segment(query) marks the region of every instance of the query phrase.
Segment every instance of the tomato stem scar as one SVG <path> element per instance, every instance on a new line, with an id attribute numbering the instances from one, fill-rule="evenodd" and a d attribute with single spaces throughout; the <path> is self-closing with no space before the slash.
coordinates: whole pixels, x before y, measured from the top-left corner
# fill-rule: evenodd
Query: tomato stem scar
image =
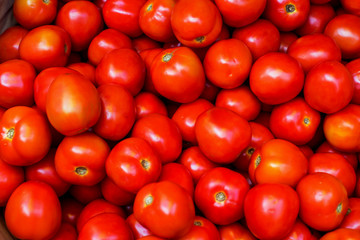
<path id="1" fill-rule="evenodd" d="M 294 5 L 290 3 L 291 4 L 288 4 L 285 6 L 286 12 L 290 13 L 295 12 L 296 8 L 295 5 Z"/>
<path id="2" fill-rule="evenodd" d="M 215 198 L 217 202 L 224 202 L 226 199 L 226 195 L 222 192 L 218 192 L 217 194 L 216 192 Z"/>
<path id="3" fill-rule="evenodd" d="M 6 137 L 10 139 L 12 139 L 14 137 L 15 129 L 14 128 L 10 128 L 6 134 Z"/>
<path id="4" fill-rule="evenodd" d="M 87 168 L 83 167 L 77 167 L 75 170 L 76 174 L 80 175 L 81 176 L 88 174 L 87 173 Z"/>
<path id="5" fill-rule="evenodd" d="M 146 170 L 148 170 L 150 168 L 150 164 L 149 161 L 142 159 L 141 162 L 142 167 Z"/>
<path id="6" fill-rule="evenodd" d="M 146 206 L 147 206 L 153 203 L 153 197 L 151 195 L 147 195 L 149 196 L 145 197 L 144 201 Z"/>

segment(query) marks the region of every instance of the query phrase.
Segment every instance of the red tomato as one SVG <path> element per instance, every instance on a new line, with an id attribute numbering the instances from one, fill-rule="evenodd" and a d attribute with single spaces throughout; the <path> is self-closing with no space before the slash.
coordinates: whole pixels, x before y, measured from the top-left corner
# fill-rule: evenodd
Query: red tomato
<path id="1" fill-rule="evenodd" d="M 203 47 L 208 46 L 214 42 L 217 38 L 221 31 L 222 25 L 222 17 L 219 11 L 216 6 L 212 1 L 204 0 L 199 0 L 195 1 L 189 0 L 178 0 L 175 5 L 172 11 L 171 18 L 171 26 L 176 37 L 180 42 L 186 46 L 193 47 Z"/>
<path id="2" fill-rule="evenodd" d="M 287 53 L 289 47 L 292 43 L 298 39 L 298 37 L 295 33 L 291 32 L 281 32 L 280 35 L 280 43 L 279 52 Z"/>
<path id="3" fill-rule="evenodd" d="M 308 171 L 308 160 L 299 148 L 292 143 L 281 139 L 271 139 L 263 144 L 255 151 L 250 160 L 249 171 L 250 178 L 253 183 L 278 183 L 290 185 L 291 187 L 295 187 L 302 177 L 306 175 Z"/>
<path id="4" fill-rule="evenodd" d="M 78 240 L 99 239 L 125 240 L 134 240 L 133 235 L 129 227 L 123 218 L 117 214 L 111 213 L 104 213 L 96 216 L 92 218 L 84 225 L 82 229 L 79 233 Z"/>
<path id="5" fill-rule="evenodd" d="M 153 39 L 157 41 L 164 42 L 168 42 L 173 41 L 176 39 L 173 32 L 171 25 L 171 17 L 172 11 L 175 5 L 175 0 L 149 0 L 141 7 L 139 14 L 139 24 L 142 31 L 148 36 Z"/>
<path id="6" fill-rule="evenodd" d="M 312 68 L 306 76 L 304 87 L 304 97 L 306 102 L 314 109 L 328 114 L 337 112 L 349 104 L 352 99 L 354 91 L 354 85 L 352 77 L 347 68 L 340 62 L 332 60 L 333 61 L 328 61 L 322 62 Z"/>
<path id="7" fill-rule="evenodd" d="M 161 44 L 160 43 L 145 35 L 142 35 L 138 37 L 132 39 L 132 44 L 134 49 L 139 53 L 144 50 L 161 48 Z"/>
<path id="8" fill-rule="evenodd" d="M 201 177 L 196 186 L 195 191 L 195 201 L 196 205 L 206 218 L 215 224 L 220 225 L 227 225 L 239 220 L 244 216 L 243 208 L 245 195 L 249 192 L 250 187 L 244 176 L 239 173 L 224 167 L 217 167 L 208 171 Z"/>
<path id="9" fill-rule="evenodd" d="M 271 113 L 270 120 L 270 129 L 276 138 L 279 138 L 287 140 L 297 145 L 303 145 L 309 142 L 314 137 L 321 120 L 320 113 L 312 108 L 307 104 L 303 98 L 298 97 L 294 99 L 280 105 L 275 106 L 275 107 Z"/>
<path id="10" fill-rule="evenodd" d="M 355 104 L 360 104 L 360 58 L 358 59 L 356 59 L 350 62 L 345 65 L 352 75 L 354 83 L 354 94 L 351 102 Z"/>
<path id="11" fill-rule="evenodd" d="M 130 131 L 135 121 L 136 115 L 136 108 L 133 96 L 126 88 L 118 84 L 104 84 L 99 86 L 97 90 L 99 94 L 101 101 L 101 113 L 99 118 L 97 122 L 93 127 L 94 132 L 104 139 L 108 139 L 113 141 L 117 141 L 124 138 Z"/>
<path id="12" fill-rule="evenodd" d="M 56 19 L 56 24 L 66 30 L 70 36 L 72 45 L 72 51 L 81 51 L 87 49 L 92 39 L 101 31 L 103 27 L 103 23 L 102 18 L 100 11 L 95 4 L 89 1 L 72 1 L 65 4 L 58 12 Z"/>
<path id="13" fill-rule="evenodd" d="M 313 34 L 304 36 L 299 38 L 289 46 L 287 53 L 291 56 L 298 60 L 306 74 L 311 68 L 318 64 L 328 60 L 332 60 L 341 61 L 341 50 L 336 44 L 333 39 L 321 33 Z"/>
<path id="14" fill-rule="evenodd" d="M 341 151 L 348 152 L 355 152 L 360 151 L 360 105 L 350 104 L 343 109 L 335 113 L 326 116 L 323 124 L 324 132 L 327 141 L 335 148 Z"/>
<path id="15" fill-rule="evenodd" d="M 137 221 L 133 213 L 126 218 L 126 221 L 132 231 L 133 234 L 135 239 L 139 239 L 147 236 L 151 236 L 152 234 L 151 232 Z"/>
<path id="16" fill-rule="evenodd" d="M 145 78 L 145 71 L 146 73 L 145 65 L 143 61 L 139 55 L 135 51 L 131 49 L 124 48 L 122 49 L 117 49 L 113 50 L 105 55 L 102 59 L 98 65 L 96 69 L 96 84 L 101 85 L 107 83 L 112 83 L 119 84 L 126 88 L 130 91 L 133 96 L 137 95 L 143 87 Z"/>
<path id="17" fill-rule="evenodd" d="M 115 49 L 124 48 L 132 48 L 132 44 L 131 40 L 128 36 L 121 32 L 114 29 L 105 29 L 97 35 L 93 37 L 88 48 L 88 58 L 91 64 L 95 65 L 95 66 L 99 64 L 101 60 L 106 54 L 107 53 Z"/>
<path id="18" fill-rule="evenodd" d="M 68 65 L 67 64 L 67 68 L 72 69 L 82 74 L 83 76 L 94 84 L 95 84 L 95 67 L 89 63 L 81 62 L 77 62 L 79 63 L 72 63 Z"/>
<path id="19" fill-rule="evenodd" d="M 313 240 L 313 236 L 311 233 L 310 229 L 299 219 L 297 219 L 292 229 L 288 235 L 284 238 L 280 240 Z"/>
<path id="20" fill-rule="evenodd" d="M 136 121 L 134 125 L 132 130 L 131 137 L 142 138 L 147 141 L 159 156 L 162 162 L 163 163 L 172 162 L 176 160 L 179 156 L 182 150 L 182 139 L 181 134 L 175 122 L 169 118 L 163 115 L 155 113 L 152 113 L 141 118 Z"/>
<path id="21" fill-rule="evenodd" d="M 78 235 L 75 228 L 71 224 L 64 222 L 62 222 L 60 228 L 56 234 L 51 240 L 65 240 L 63 239 L 70 240 L 77 240 L 77 237 Z"/>
<path id="22" fill-rule="evenodd" d="M 104 199 L 116 205 L 123 206 L 131 204 L 135 198 L 135 194 L 126 191 L 121 188 L 114 183 L 109 177 L 105 177 L 105 178 L 101 183 L 101 192 Z"/>
<path id="23" fill-rule="evenodd" d="M 249 229 L 254 235 L 256 237 L 262 239 L 280 239 L 285 237 L 290 233 L 297 218 L 299 210 L 299 198 L 295 191 L 287 185 L 281 184 L 274 184 L 267 183 L 263 184 L 259 184 L 250 189 L 245 198 L 244 205 L 245 220 Z"/>
<path id="24" fill-rule="evenodd" d="M 98 93 L 94 85 L 82 75 L 79 73 L 66 73 L 58 76 L 51 84 L 48 91 L 46 99 L 46 112 L 51 125 L 60 133 L 67 136 L 78 134 L 87 130 L 97 122 L 101 113 L 101 101 Z"/>
<path id="25" fill-rule="evenodd" d="M 197 119 L 195 125 L 195 133 L 198 144 L 201 150 L 207 158 L 214 162 L 224 164 L 234 162 L 244 149 L 250 144 L 251 136 L 251 129 L 248 121 L 232 111 L 225 108 L 218 107 L 214 107 L 202 113 Z"/>
<path id="26" fill-rule="evenodd" d="M 344 9 L 345 10 L 350 13 L 354 15 L 360 16 L 360 6 L 359 2 L 347 0 L 340 0 L 341 5 Z"/>
<path id="27" fill-rule="evenodd" d="M 36 74 L 34 67 L 28 62 L 23 60 L 17 59 L 12 59 L 4 62 L 0 64 L 0 106 L 5 108 L 9 108 L 20 105 L 28 106 L 32 106 L 34 102 L 34 81 Z"/>
<path id="28" fill-rule="evenodd" d="M 84 205 L 72 197 L 67 196 L 61 198 L 60 201 L 62 213 L 62 222 L 65 222 L 70 224 L 75 227 L 76 227 L 76 224 L 78 217 L 80 214 L 84 206 Z"/>
<path id="29" fill-rule="evenodd" d="M 360 230 L 360 198 L 358 198 L 352 197 L 354 198 L 349 198 L 349 208 L 339 228 L 347 228 Z"/>
<path id="30" fill-rule="evenodd" d="M 205 75 L 202 64 L 197 56 L 190 48 L 184 47 L 177 47 L 175 48 L 167 49 L 155 56 L 152 62 L 150 72 L 152 81 L 157 92 L 166 98 L 176 102 L 185 103 L 191 102 L 197 99 L 203 91 L 205 83 Z"/>
<path id="31" fill-rule="evenodd" d="M 217 228 L 212 222 L 205 218 L 200 216 L 196 216 L 194 220 L 193 225 L 189 232 L 183 236 L 179 238 L 176 239 L 179 240 L 190 240 L 194 239 L 201 240 L 220 240 L 220 237 L 219 232 Z"/>
<path id="32" fill-rule="evenodd" d="M 1 188 L 0 197 L 0 206 L 3 207 L 5 206 L 10 196 L 15 189 L 25 180 L 23 168 L 15 166 L 10 165 L 0 159 L 0 190 Z"/>
<path id="33" fill-rule="evenodd" d="M 169 181 L 161 181 L 163 182 L 152 183 L 145 186 L 140 190 L 136 196 L 133 209 L 135 218 L 144 226 L 157 236 L 165 238 L 176 238 L 185 235 L 192 227 L 195 217 L 195 208 L 192 199 L 185 189 L 174 183 Z"/>
<path id="34" fill-rule="evenodd" d="M 61 224 L 61 208 L 59 200 L 54 190 L 48 184 L 38 181 L 27 181 L 18 186 L 11 195 L 5 209 L 5 221 L 8 229 L 16 238 L 25 239 L 48 239 L 55 235 L 59 229 Z"/>
<path id="35" fill-rule="evenodd" d="M 29 107 L 21 106 L 15 106 L 5 111 L 0 122 L 0 158 L 9 164 L 19 166 L 27 166 L 35 163 L 41 160 L 48 153 L 51 143 L 51 135 L 50 128 L 45 116 L 39 111 Z"/>
<path id="36" fill-rule="evenodd" d="M 19 48 L 19 53 L 21 58 L 27 61 L 33 65 L 36 69 L 40 71 L 46 68 L 51 67 L 61 67 L 66 65 L 69 56 L 72 49 L 72 44 L 69 35 L 63 28 L 53 25 L 44 25 L 33 29 L 28 32 L 24 37 L 20 43 Z"/>
<path id="37" fill-rule="evenodd" d="M 91 186 L 79 185 L 72 185 L 70 189 L 69 190 L 70 195 L 76 199 L 78 201 L 83 204 L 86 204 L 92 201 L 102 197 L 101 188 L 100 184 L 96 184 Z"/>
<path id="38" fill-rule="evenodd" d="M 345 240 L 351 240 L 360 239 L 360 233 L 358 230 L 343 228 L 339 228 L 327 233 L 320 238 L 320 240 L 336 240 L 340 239 Z"/>
<path id="39" fill-rule="evenodd" d="M 258 97 L 260 101 L 266 104 L 279 104 L 284 103 L 296 97 L 302 90 L 304 83 L 304 73 L 298 61 L 292 57 L 284 53 L 267 53 L 258 59 L 253 65 L 250 74 L 249 83 L 250 81 L 250 87 L 254 94 Z"/>
<path id="40" fill-rule="evenodd" d="M 300 208 L 299 215 L 305 224 L 314 229 L 321 231 L 329 231 L 338 227 L 346 214 L 348 207 L 348 201 L 347 192 L 343 184 L 335 177 L 327 173 L 313 173 L 307 175 L 301 179 L 296 188 L 300 201 Z"/>
<path id="41" fill-rule="evenodd" d="M 110 151 L 108 144 L 101 138 L 93 133 L 86 132 L 72 136 L 68 136 L 64 138 L 56 149 L 55 160 L 55 167 L 57 172 L 62 179 L 71 184 L 91 186 L 100 182 L 105 176 L 105 162 Z"/>
<path id="42" fill-rule="evenodd" d="M 332 38 L 337 44 L 340 48 L 342 53 L 342 57 L 345 59 L 352 59 L 360 57 L 360 30 L 358 27 L 360 24 L 360 17 L 354 15 L 348 14 L 342 14 L 335 17 L 327 24 L 325 29 L 324 34 Z"/>
<path id="43" fill-rule="evenodd" d="M 28 32 L 29 31 L 20 26 L 13 26 L 8 28 L 1 34 L 0 35 L 0 46 L 2 46 L 0 50 L 0 63 L 13 59 L 18 59 L 20 58 L 19 49 L 20 42 L 21 42 L 23 38 Z"/>
<path id="44" fill-rule="evenodd" d="M 143 90 L 144 91 L 150 92 L 156 95 L 159 95 L 155 89 L 155 88 L 152 81 L 150 71 L 152 62 L 156 55 L 157 55 L 165 49 L 160 48 L 156 48 L 154 49 L 148 49 L 144 50 L 139 53 L 145 64 L 146 68 L 146 76 L 144 85 Z"/>
<path id="45" fill-rule="evenodd" d="M 179 106 L 172 117 L 172 119 L 177 125 L 181 133 L 183 140 L 191 143 L 195 145 L 196 145 L 197 142 L 195 134 L 195 124 L 198 117 L 201 114 L 207 110 L 213 107 L 212 103 L 204 99 L 200 98 L 190 103 L 186 103 Z"/>
<path id="46" fill-rule="evenodd" d="M 231 89 L 239 86 L 245 82 L 249 75 L 252 64 L 252 56 L 250 51 L 248 47 L 241 41 L 237 39 L 224 39 L 226 40 L 221 40 L 213 44 L 207 51 L 203 63 L 205 72 L 207 79 L 215 85 L 219 87 L 227 89 Z"/>
<path id="47" fill-rule="evenodd" d="M 249 49 L 252 55 L 254 61 L 260 57 L 270 52 L 274 52 L 278 51 L 280 44 L 280 35 L 279 31 L 270 21 L 263 19 L 259 19 L 252 23 L 241 28 L 235 29 L 232 34 L 232 37 L 240 40 L 244 42 Z"/>
<path id="48" fill-rule="evenodd" d="M 291 31 L 303 25 L 306 21 L 308 17 L 310 9 L 310 0 L 267 0 L 267 4 L 263 16 L 268 19 L 281 31 Z"/>
<path id="49" fill-rule="evenodd" d="M 228 25 L 232 27 L 242 27 L 248 25 L 253 22 L 257 20 L 261 15 L 265 9 L 266 4 L 266 0 L 235 1 L 225 0 L 215 0 L 215 4 L 216 4 L 219 10 L 222 15 L 224 22 Z"/>
<path id="50" fill-rule="evenodd" d="M 13 14 L 17 22 L 25 28 L 29 29 L 43 25 L 51 24 L 55 18 L 57 13 L 58 1 L 56 0 L 45 0 L 47 1 L 41 0 L 30 1 L 24 0 L 15 0 L 13 4 Z"/>
<path id="51" fill-rule="evenodd" d="M 149 92 L 140 92 L 134 99 L 136 111 L 136 119 L 138 119 L 148 114 L 155 113 L 161 114 L 165 116 L 168 116 L 167 109 L 163 101 L 154 94 Z"/>
<path id="52" fill-rule="evenodd" d="M 220 239 L 223 240 L 231 240 L 235 239 L 244 240 L 256 240 L 256 239 L 249 230 L 237 222 L 231 224 L 222 226 L 218 226 L 218 228 L 220 235 Z"/>

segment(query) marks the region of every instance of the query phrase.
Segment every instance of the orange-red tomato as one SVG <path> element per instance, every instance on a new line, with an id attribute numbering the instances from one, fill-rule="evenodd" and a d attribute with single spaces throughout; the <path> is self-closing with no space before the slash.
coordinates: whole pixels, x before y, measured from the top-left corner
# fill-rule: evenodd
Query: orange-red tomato
<path id="1" fill-rule="evenodd" d="M 106 176 L 101 183 L 101 194 L 104 199 L 116 205 L 121 206 L 129 205 L 133 202 L 135 198 L 135 194 L 133 193 L 128 192 L 124 190 L 114 183 L 110 178 Z"/>
<path id="2" fill-rule="evenodd" d="M 348 211 L 343 220 L 339 228 L 344 228 L 355 229 L 360 230 L 360 198 L 356 197 L 351 197 L 353 198 L 349 198 L 349 207 Z"/>
<path id="3" fill-rule="evenodd" d="M 0 205 L 1 207 L 5 206 L 10 196 L 15 189 L 25 180 L 23 168 L 17 166 L 13 166 L 7 163 L 0 159 L 0 187 L 2 191 L 0 193 Z"/>
<path id="4" fill-rule="evenodd" d="M 0 49 L 0 63 L 7 61 L 7 60 L 16 59 L 20 58 L 19 51 L 19 47 L 20 43 L 25 35 L 28 33 L 28 30 L 20 26 L 13 26 L 8 28 L 1 34 L 0 35 L 0 45 L 2 46 Z"/>
<path id="5" fill-rule="evenodd" d="M 246 228 L 239 223 L 237 222 L 227 225 L 220 226 L 218 227 L 220 235 L 220 239 L 223 240 L 233 240 L 235 237 L 235 239 L 244 240 L 256 240 L 256 239 L 252 233 Z"/>
<path id="6" fill-rule="evenodd" d="M 199 216 L 195 216 L 194 222 L 192 227 L 188 233 L 183 236 L 179 238 L 176 239 L 178 240 L 182 240 L 201 239 L 216 240 L 220 240 L 219 232 L 216 226 L 209 220 L 203 217 Z"/>
<path id="7" fill-rule="evenodd" d="M 140 239 L 147 236 L 151 236 L 152 234 L 151 232 L 137 221 L 133 213 L 126 218 L 126 221 L 130 228 L 133 234 L 135 239 Z"/>
<path id="8" fill-rule="evenodd" d="M 165 116 L 169 116 L 168 115 L 167 109 L 164 102 L 158 97 L 154 94 L 149 92 L 140 92 L 134 99 L 136 111 L 136 119 L 138 119 L 148 114 L 152 113 L 156 113 L 161 114 Z"/>
<path id="9" fill-rule="evenodd" d="M 360 239 L 360 234 L 358 230 L 345 228 L 339 228 L 327 233 L 320 238 L 320 240 L 336 240 L 340 239 L 345 240 L 349 240 Z"/>

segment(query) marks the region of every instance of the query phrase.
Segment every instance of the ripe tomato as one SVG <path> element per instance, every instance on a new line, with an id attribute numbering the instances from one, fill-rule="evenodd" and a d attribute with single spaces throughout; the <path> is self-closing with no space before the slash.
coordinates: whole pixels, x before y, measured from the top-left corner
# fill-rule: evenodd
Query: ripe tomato
<path id="1" fill-rule="evenodd" d="M 36 72 L 33 66 L 28 62 L 23 60 L 17 59 L 13 59 L 4 62 L 0 64 L 0 106 L 5 108 L 9 108 L 20 105 L 28 106 L 32 106 L 34 102 L 34 80 L 36 76 Z"/>
<path id="2" fill-rule="evenodd" d="M 329 231 L 338 227 L 346 214 L 348 207 L 348 201 L 347 192 L 343 184 L 335 177 L 327 173 L 318 173 L 320 172 L 307 175 L 301 179 L 296 188 L 300 201 L 300 208 L 299 215 L 302 221 L 310 227 L 320 231 Z"/>
<path id="3" fill-rule="evenodd" d="M 313 240 L 313 236 L 311 233 L 310 229 L 299 219 L 297 219 L 292 229 L 288 235 L 284 238 L 280 240 Z"/>
<path id="4" fill-rule="evenodd" d="M 245 198 L 244 205 L 245 220 L 249 229 L 254 235 L 256 237 L 262 239 L 281 239 L 290 233 L 297 218 L 299 210 L 299 199 L 296 191 L 287 185 L 281 184 L 276 184 L 266 183 L 264 184 L 259 184 L 250 189 Z"/>
<path id="5" fill-rule="evenodd" d="M 360 16 L 360 4 L 357 2 L 352 1 L 348 0 L 340 0 L 341 5 L 344 9 L 345 10 L 350 13 L 354 15 Z"/>
<path id="6" fill-rule="evenodd" d="M 0 63 L 7 61 L 7 60 L 18 59 L 20 58 L 19 51 L 19 47 L 20 43 L 25 35 L 28 33 L 28 30 L 20 26 L 13 26 L 8 28 L 1 34 L 0 35 L 0 45 L 2 46 L 0 50 Z"/>
<path id="7" fill-rule="evenodd" d="M 10 196 L 15 189 L 25 180 L 23 168 L 17 166 L 13 166 L 8 164 L 7 163 L 0 159 L 0 190 L 1 188 L 0 197 L 0 206 L 3 207 L 5 206 Z"/>
<path id="8" fill-rule="evenodd" d="M 298 37 L 295 33 L 291 32 L 281 32 L 280 35 L 280 43 L 279 52 L 287 53 L 289 47 Z"/>
<path id="9" fill-rule="evenodd" d="M 237 222 L 231 224 L 222 226 L 218 226 L 218 228 L 220 235 L 220 239 L 223 240 L 231 240 L 235 239 L 244 240 L 256 240 L 256 239 L 249 230 Z"/>
<path id="10" fill-rule="evenodd" d="M 135 239 L 139 239 L 143 237 L 150 236 L 153 234 L 146 228 L 137 221 L 134 215 L 135 214 L 130 214 L 126 219 L 126 221 L 130 228 L 133 234 Z"/>
<path id="11" fill-rule="evenodd" d="M 50 239 L 55 240 L 65 240 L 63 239 L 70 240 L 77 240 L 77 237 L 78 235 L 75 228 L 71 224 L 64 222 L 62 222 L 60 228 L 56 234 L 53 238 Z"/>
<path id="12" fill-rule="evenodd" d="M 157 236 L 165 238 L 176 238 L 185 235 L 192 227 L 195 217 L 195 208 L 192 199 L 185 189 L 174 183 L 169 181 L 163 181 L 155 183 L 151 183 L 143 187 L 136 196 L 133 208 L 135 218 L 145 227 Z"/>
<path id="13" fill-rule="evenodd" d="M 40 181 L 27 181 L 18 186 L 11 195 L 5 209 L 5 219 L 7 228 L 16 238 L 25 239 L 48 239 L 55 235 L 59 229 L 61 224 L 61 208 L 59 200 L 54 190 L 47 184 Z"/>
<path id="14" fill-rule="evenodd" d="M 352 61 L 351 61 L 345 65 L 352 75 L 354 83 L 354 94 L 352 99 L 351 102 L 355 104 L 360 104 L 360 59 L 356 59 Z"/>
<path id="15" fill-rule="evenodd" d="M 239 86 L 245 82 L 249 75 L 252 63 L 252 56 L 250 51 L 248 47 L 241 41 L 237 39 L 224 39 L 226 40 L 221 40 L 213 44 L 207 51 L 203 63 L 205 72 L 207 79 L 215 85 L 222 88 L 228 89 L 232 89 Z"/>
<path id="16" fill-rule="evenodd" d="M 339 239 L 346 240 L 360 239 L 360 234 L 358 230 L 352 229 L 343 228 L 339 228 L 327 233 L 320 238 L 320 240 L 335 240 Z"/>
<path id="17" fill-rule="evenodd" d="M 204 239 L 213 240 L 220 240 L 220 237 L 219 232 L 217 228 L 212 222 L 205 218 L 200 216 L 196 216 L 194 220 L 193 225 L 189 232 L 183 236 L 176 239 L 179 240 Z"/>
<path id="18" fill-rule="evenodd" d="M 304 73 L 298 61 L 292 57 L 284 53 L 275 52 L 273 53 L 268 53 L 256 60 L 251 69 L 249 81 L 251 90 L 258 97 L 260 101 L 266 104 L 279 104 L 284 103 L 296 97 L 302 90 L 304 83 Z"/>
<path id="19" fill-rule="evenodd" d="M 202 64 L 196 54 L 188 47 L 175 47 L 177 48 L 164 49 L 162 52 L 155 56 L 152 62 L 150 72 L 153 84 L 158 93 L 166 98 L 176 102 L 185 103 L 191 102 L 197 99 L 203 91 L 205 83 L 205 75 Z"/>
<path id="20" fill-rule="evenodd" d="M 148 114 L 152 113 L 156 113 L 161 114 L 165 116 L 168 116 L 167 109 L 163 101 L 154 94 L 149 92 L 140 92 L 134 99 L 136 111 L 136 119 L 138 119 Z"/>
<path id="21" fill-rule="evenodd" d="M 5 111 L 0 122 L 0 158 L 8 164 L 19 166 L 27 166 L 35 163 L 41 160 L 49 151 L 51 143 L 51 136 L 50 127 L 46 118 L 41 112 L 32 108 L 23 106 L 15 106 Z"/>
<path id="22" fill-rule="evenodd" d="M 87 79 L 94 84 L 95 84 L 95 67 L 89 63 L 81 62 L 75 62 L 77 63 L 72 63 L 67 65 L 67 68 L 74 70 L 78 72 L 84 76 Z"/>
<path id="23" fill-rule="evenodd" d="M 101 184 L 101 189 L 102 197 L 106 200 L 114 204 L 119 206 L 123 206 L 131 204 L 134 200 L 135 198 L 135 194 L 133 193 L 128 192 L 124 190 L 114 183 L 110 178 L 106 176 L 102 181 Z"/>
<path id="24" fill-rule="evenodd" d="M 78 134 L 87 130 L 97 122 L 101 113 L 101 101 L 98 92 L 93 84 L 82 75 L 79 73 L 65 73 L 58 76 L 51 84 L 48 91 L 46 99 L 46 112 L 51 125 L 60 133 L 67 136 Z"/>
<path id="25" fill-rule="evenodd" d="M 144 86 L 142 90 L 145 91 L 150 92 L 156 95 L 159 95 L 155 89 L 151 78 L 151 74 L 150 71 L 153 60 L 156 56 L 157 55 L 165 49 L 162 48 L 157 48 L 153 49 L 148 49 L 144 50 L 139 53 L 145 64 L 146 68 L 146 76 Z"/>
<path id="26" fill-rule="evenodd" d="M 349 208 L 346 215 L 345 216 L 339 227 L 340 228 L 347 228 L 360 230 L 360 198 L 354 197 L 353 198 L 349 198 Z"/>

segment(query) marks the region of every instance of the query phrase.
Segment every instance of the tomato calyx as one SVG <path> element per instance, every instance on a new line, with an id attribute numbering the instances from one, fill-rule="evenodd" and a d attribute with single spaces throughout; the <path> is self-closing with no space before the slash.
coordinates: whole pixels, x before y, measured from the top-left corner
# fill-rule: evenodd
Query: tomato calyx
<path id="1" fill-rule="evenodd" d="M 247 149 L 247 153 L 249 156 L 253 156 L 252 155 L 254 152 L 256 150 L 252 147 L 251 147 Z"/>
<path id="2" fill-rule="evenodd" d="M 195 226 L 202 226 L 203 225 L 201 221 L 197 220 L 195 220 L 194 223 Z"/>
<path id="3" fill-rule="evenodd" d="M 153 8 L 153 3 L 151 3 L 147 6 L 146 11 L 148 12 L 152 10 Z"/>
<path id="4" fill-rule="evenodd" d="M 49 4 L 50 0 L 43 0 L 44 5 L 45 4 Z"/>
<path id="5" fill-rule="evenodd" d="M 11 128 L 7 131 L 6 136 L 8 139 L 13 139 L 15 133 L 15 129 L 13 128 Z"/>
<path id="6" fill-rule="evenodd" d="M 224 192 L 220 191 L 222 192 L 218 192 L 215 194 L 215 198 L 216 202 L 221 203 L 222 203 L 226 200 L 226 196 Z"/>
<path id="7" fill-rule="evenodd" d="M 148 170 L 150 167 L 150 162 L 144 159 L 143 158 L 140 162 L 142 166 L 145 170 Z"/>
<path id="8" fill-rule="evenodd" d="M 350 208 L 349 207 L 345 215 L 348 215 L 352 212 Z"/>
<path id="9" fill-rule="evenodd" d="M 201 36 L 196 38 L 195 37 L 195 42 L 201 43 L 204 42 L 205 38 L 205 36 Z"/>
<path id="10" fill-rule="evenodd" d="M 149 195 L 144 198 L 144 203 L 145 207 L 151 205 L 153 203 L 153 199 L 154 200 L 152 195 Z"/>
<path id="11" fill-rule="evenodd" d="M 86 175 L 88 171 L 87 172 L 87 168 L 83 167 L 77 167 L 75 170 L 76 174 L 81 176 Z"/>
<path id="12" fill-rule="evenodd" d="M 303 121 L 306 126 L 310 124 L 310 119 L 307 117 L 306 116 L 303 120 Z"/>
<path id="13" fill-rule="evenodd" d="M 167 53 L 163 56 L 162 61 L 165 62 L 169 62 L 173 56 L 173 53 Z"/>
<path id="14" fill-rule="evenodd" d="M 339 214 L 342 212 L 343 207 L 343 203 L 339 203 L 336 209 L 336 213 Z"/>
<path id="15" fill-rule="evenodd" d="M 255 162 L 255 168 L 258 167 L 261 161 L 261 156 L 260 155 L 256 157 Z"/>
<path id="16" fill-rule="evenodd" d="M 290 3 L 286 5 L 285 8 L 286 12 L 288 13 L 292 13 L 296 11 L 296 8 L 294 4 Z"/>

